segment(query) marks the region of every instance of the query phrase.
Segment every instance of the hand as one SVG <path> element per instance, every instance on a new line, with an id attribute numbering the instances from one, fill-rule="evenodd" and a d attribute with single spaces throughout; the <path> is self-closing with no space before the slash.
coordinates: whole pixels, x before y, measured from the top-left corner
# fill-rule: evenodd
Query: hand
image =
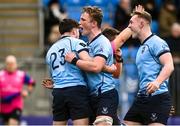
<path id="1" fill-rule="evenodd" d="M 122 56 L 122 53 L 121 49 L 117 49 L 115 53 L 115 55 Z"/>
<path id="2" fill-rule="evenodd" d="M 43 79 L 42 84 L 45 88 L 52 89 L 53 87 L 53 83 L 52 79 L 48 78 L 44 78 L 46 79 Z"/>
<path id="3" fill-rule="evenodd" d="M 28 96 L 29 94 L 27 90 L 23 90 L 21 93 L 22 97 L 24 98 Z"/>
<path id="4" fill-rule="evenodd" d="M 115 58 L 117 62 L 121 60 L 122 58 L 122 51 L 119 49 L 117 49 L 115 53 Z"/>
<path id="5" fill-rule="evenodd" d="M 110 68 L 112 71 L 112 73 L 116 71 L 117 69 L 116 65 L 114 64 L 113 63 L 110 67 Z"/>
<path id="6" fill-rule="evenodd" d="M 144 7 L 142 5 L 138 5 L 137 7 L 136 5 L 134 12 L 136 12 L 143 13 L 144 11 Z"/>
<path id="7" fill-rule="evenodd" d="M 76 54 L 72 52 L 70 52 L 66 54 L 65 59 L 67 62 L 71 63 L 71 61 L 72 61 L 75 56 L 76 58 Z"/>
<path id="8" fill-rule="evenodd" d="M 155 81 L 148 83 L 147 88 L 147 93 L 149 94 L 153 93 L 158 89 L 159 89 L 160 84 L 156 81 Z"/>

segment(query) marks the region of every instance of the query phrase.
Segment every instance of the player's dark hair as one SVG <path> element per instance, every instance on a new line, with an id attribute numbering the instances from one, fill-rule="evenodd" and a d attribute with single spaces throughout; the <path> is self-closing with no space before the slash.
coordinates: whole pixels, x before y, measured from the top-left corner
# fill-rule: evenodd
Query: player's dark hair
<path id="1" fill-rule="evenodd" d="M 106 28 L 102 31 L 102 33 L 105 37 L 109 39 L 109 41 L 113 41 L 118 34 L 120 33 L 117 29 L 110 27 Z"/>
<path id="2" fill-rule="evenodd" d="M 79 27 L 79 23 L 76 21 L 72 19 L 62 19 L 64 20 L 60 21 L 59 26 L 59 30 L 60 34 L 64 34 L 66 32 L 71 32 L 73 28 L 78 28 Z"/>

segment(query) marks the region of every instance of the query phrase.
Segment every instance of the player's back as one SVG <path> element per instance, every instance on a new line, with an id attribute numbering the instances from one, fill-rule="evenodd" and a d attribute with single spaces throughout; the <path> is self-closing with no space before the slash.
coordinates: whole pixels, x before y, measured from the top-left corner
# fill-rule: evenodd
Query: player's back
<path id="1" fill-rule="evenodd" d="M 46 61 L 49 67 L 50 73 L 52 78 L 54 82 L 54 88 L 61 88 L 73 86 L 82 85 L 86 85 L 86 84 L 82 75 L 82 71 L 77 67 L 65 61 L 65 56 L 67 52 L 71 52 L 72 51 L 76 53 L 76 54 L 81 51 L 83 50 L 87 50 L 86 43 L 85 44 L 82 40 L 71 37 L 66 36 L 57 41 L 49 50 L 46 56 Z"/>

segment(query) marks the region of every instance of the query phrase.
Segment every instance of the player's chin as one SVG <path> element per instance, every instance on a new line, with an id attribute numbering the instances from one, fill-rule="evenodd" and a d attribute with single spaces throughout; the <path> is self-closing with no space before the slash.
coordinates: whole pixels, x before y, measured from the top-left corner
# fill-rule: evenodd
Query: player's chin
<path id="1" fill-rule="evenodd" d="M 133 33 L 132 36 L 133 39 L 136 39 L 137 38 L 137 34 L 135 33 Z"/>

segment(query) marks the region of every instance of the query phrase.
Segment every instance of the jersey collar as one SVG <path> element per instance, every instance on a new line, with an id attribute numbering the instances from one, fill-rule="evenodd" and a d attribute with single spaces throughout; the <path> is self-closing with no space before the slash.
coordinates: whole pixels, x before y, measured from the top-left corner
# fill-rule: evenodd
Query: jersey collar
<path id="1" fill-rule="evenodd" d="M 59 39 L 67 38 L 65 37 L 71 37 L 69 36 L 63 36 Z"/>
<path id="2" fill-rule="evenodd" d="M 97 36 L 92 39 L 92 41 L 88 42 L 88 46 L 89 45 L 94 41 L 100 36 L 103 34 L 101 33 L 100 32 Z"/>
<path id="3" fill-rule="evenodd" d="M 142 45 L 155 34 L 152 33 L 151 35 L 144 40 L 141 44 Z"/>

